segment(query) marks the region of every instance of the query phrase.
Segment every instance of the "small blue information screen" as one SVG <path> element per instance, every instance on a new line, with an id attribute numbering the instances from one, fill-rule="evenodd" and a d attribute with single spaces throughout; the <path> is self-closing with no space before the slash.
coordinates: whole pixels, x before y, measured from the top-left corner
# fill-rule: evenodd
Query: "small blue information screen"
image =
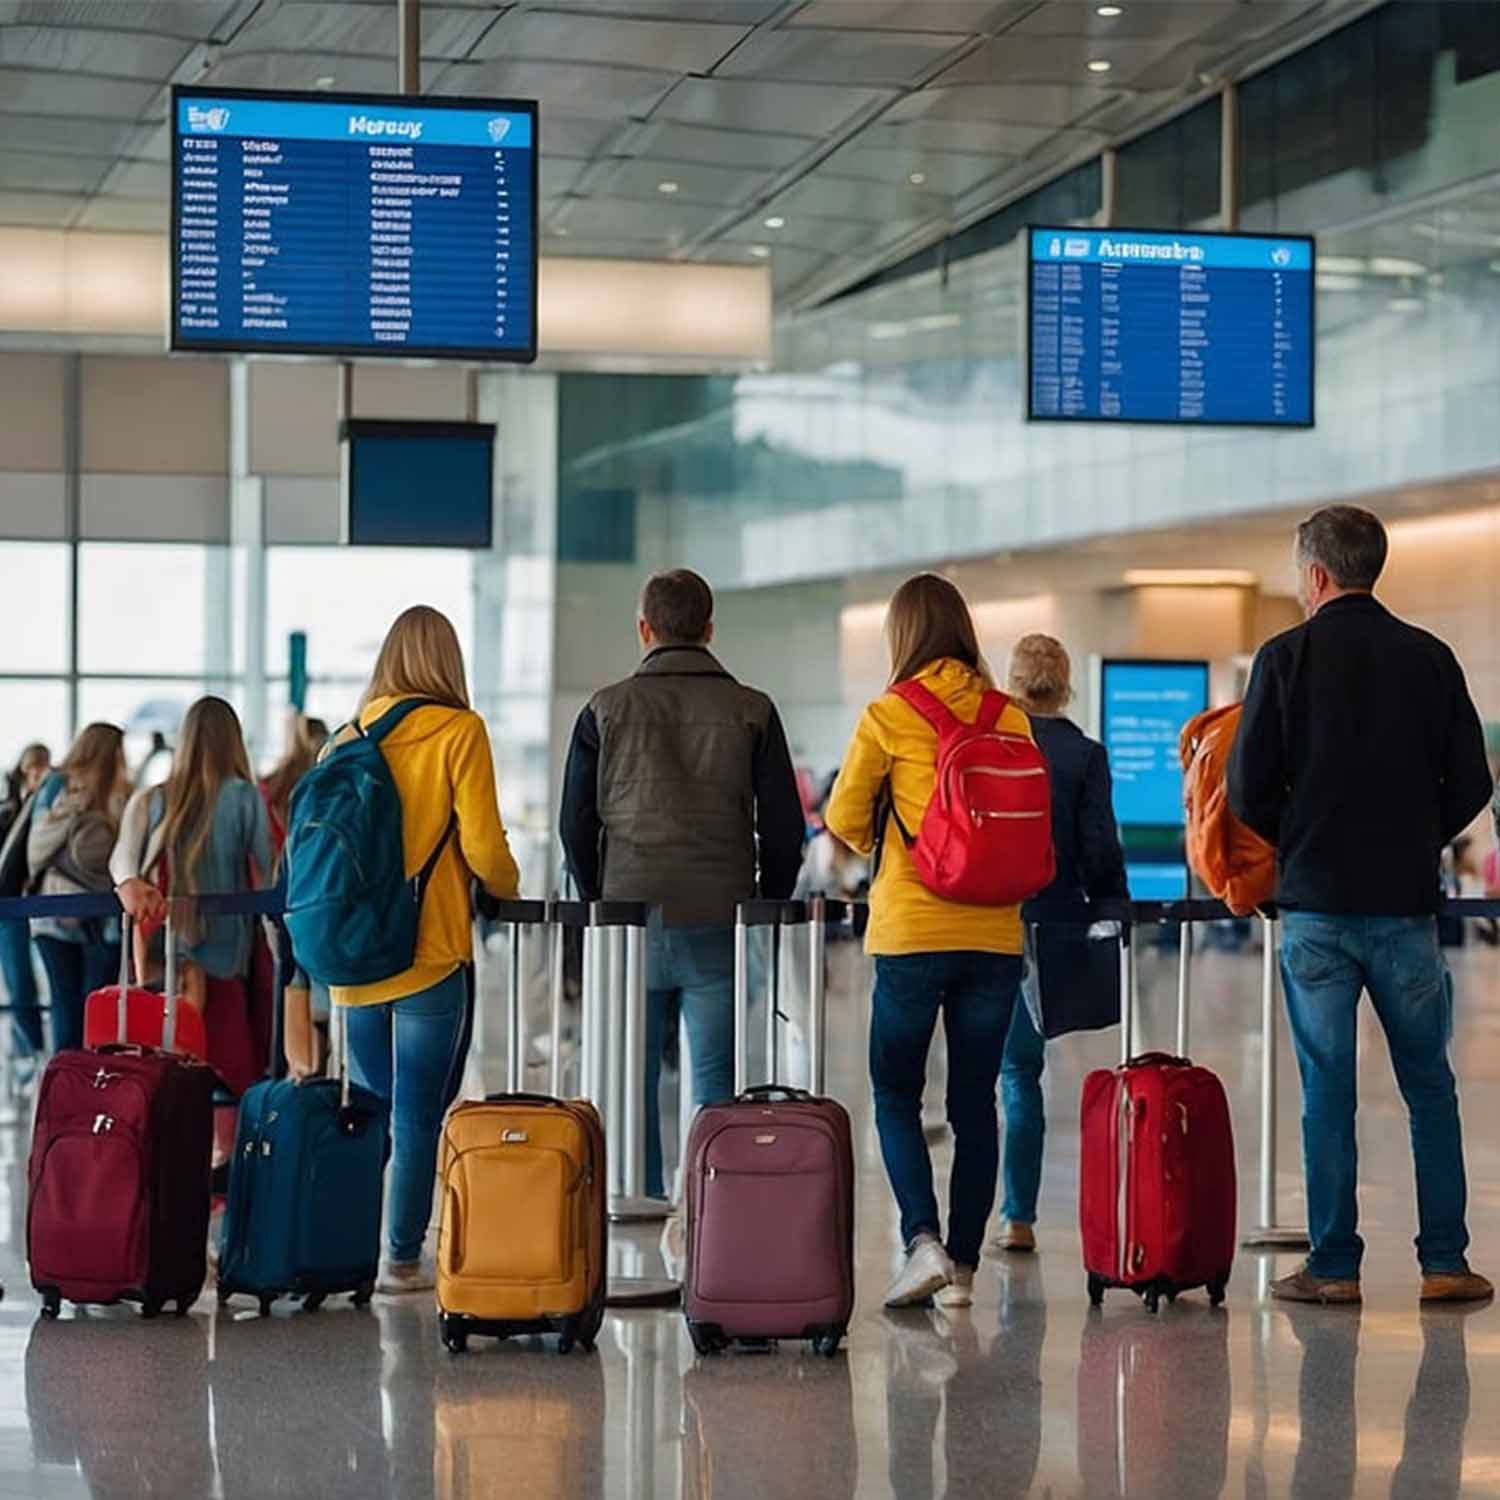
<path id="1" fill-rule="evenodd" d="M 173 93 L 172 282 L 171 345 L 178 350 L 344 354 L 529 361 L 536 357 L 537 111 L 534 102 L 211 91 L 178 87 Z"/>
<path id="2" fill-rule="evenodd" d="M 1205 662 L 1108 660 L 1102 666 L 1102 739 L 1110 763 L 1116 819 L 1122 825 L 1182 826 L 1184 818 L 1179 740 L 1185 723 L 1207 708 L 1208 670 Z"/>
<path id="3" fill-rule="evenodd" d="M 1315 299 L 1315 246 L 1312 238 L 1033 227 L 1028 232 L 1029 264 L 1028 415 L 1030 419 L 1308 427 L 1314 423 Z"/>

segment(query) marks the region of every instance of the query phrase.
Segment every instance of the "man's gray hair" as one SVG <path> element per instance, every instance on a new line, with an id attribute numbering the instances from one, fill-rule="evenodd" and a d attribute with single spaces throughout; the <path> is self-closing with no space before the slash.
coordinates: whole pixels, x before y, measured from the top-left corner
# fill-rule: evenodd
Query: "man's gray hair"
<path id="1" fill-rule="evenodd" d="M 1383 569 L 1388 553 L 1388 538 L 1381 520 L 1369 511 L 1350 505 L 1332 505 L 1319 510 L 1299 525 L 1296 538 L 1296 554 L 1300 564 L 1318 563 L 1325 569 L 1333 583 L 1340 589 L 1368 591 L 1373 588 Z"/>

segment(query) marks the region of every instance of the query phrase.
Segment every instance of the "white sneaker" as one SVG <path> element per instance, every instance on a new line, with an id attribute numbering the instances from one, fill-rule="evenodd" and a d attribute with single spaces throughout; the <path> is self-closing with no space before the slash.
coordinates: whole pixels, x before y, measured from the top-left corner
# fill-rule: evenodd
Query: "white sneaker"
<path id="1" fill-rule="evenodd" d="M 900 1308 L 924 1303 L 938 1291 L 953 1281 L 955 1268 L 944 1247 L 935 1238 L 922 1238 L 912 1249 L 901 1272 L 888 1290 L 884 1305 L 888 1308 Z"/>
<path id="2" fill-rule="evenodd" d="M 959 1309 L 971 1307 L 973 1303 L 973 1289 L 975 1274 L 974 1268 L 955 1265 L 952 1279 L 949 1285 L 939 1290 L 935 1295 L 934 1300 L 939 1307 L 947 1309 Z"/>
<path id="3" fill-rule="evenodd" d="M 410 1262 L 395 1262 L 387 1260 L 382 1264 L 376 1284 L 376 1292 L 386 1295 L 395 1295 L 434 1290 L 436 1283 L 435 1268 L 429 1260 L 424 1258 Z"/>

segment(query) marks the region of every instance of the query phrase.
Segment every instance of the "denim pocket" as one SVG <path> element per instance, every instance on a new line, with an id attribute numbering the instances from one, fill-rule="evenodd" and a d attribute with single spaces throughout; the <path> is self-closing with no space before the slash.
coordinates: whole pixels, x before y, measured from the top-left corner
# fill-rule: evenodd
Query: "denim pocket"
<path id="1" fill-rule="evenodd" d="M 1420 919 L 1391 932 L 1388 938 L 1387 959 L 1392 980 L 1403 993 L 1410 997 L 1427 997 L 1443 990 L 1446 972 L 1446 965 L 1439 945 L 1436 924 L 1431 919 Z"/>
<path id="2" fill-rule="evenodd" d="M 1294 935 L 1289 932 L 1284 935 L 1281 953 L 1282 961 L 1289 976 L 1299 984 L 1316 986 L 1328 983 L 1341 976 L 1347 970 L 1347 961 L 1335 940 L 1301 932 Z"/>

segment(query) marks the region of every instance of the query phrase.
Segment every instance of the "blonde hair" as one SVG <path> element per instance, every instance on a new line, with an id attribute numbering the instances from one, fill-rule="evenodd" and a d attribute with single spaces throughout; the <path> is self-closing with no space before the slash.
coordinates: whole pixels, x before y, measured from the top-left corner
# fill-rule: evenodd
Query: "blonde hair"
<path id="1" fill-rule="evenodd" d="M 369 683 L 360 701 L 361 709 L 377 699 L 388 697 L 423 697 L 456 708 L 466 709 L 470 706 L 462 650 L 452 623 L 443 613 L 428 606 L 418 605 L 405 610 L 392 625 L 382 645 Z"/>
<path id="2" fill-rule="evenodd" d="M 992 688 L 993 677 L 980 649 L 972 617 L 962 593 L 949 580 L 931 572 L 909 577 L 892 596 L 885 619 L 885 633 L 891 661 L 891 684 L 914 678 L 928 665 L 942 659 L 955 659 L 977 674 Z"/>
<path id="3" fill-rule="evenodd" d="M 160 840 L 170 862 L 172 892 L 194 892 L 198 871 L 212 837 L 219 795 L 224 785 L 235 778 L 253 784 L 253 777 L 239 720 L 231 705 L 219 697 L 207 696 L 192 704 L 184 717 L 170 775 L 163 786 L 164 810 Z"/>
<path id="4" fill-rule="evenodd" d="M 1046 716 L 1059 714 L 1072 701 L 1071 664 L 1067 651 L 1059 641 L 1047 634 L 1033 633 L 1022 637 L 1013 647 L 1008 670 L 1008 691 L 1029 712 Z"/>
<path id="5" fill-rule="evenodd" d="M 59 768 L 66 779 L 69 790 L 82 801 L 84 811 L 103 813 L 113 821 L 115 814 L 112 804 L 122 761 L 123 733 L 119 726 L 97 721 L 89 725 L 79 733 Z"/>

